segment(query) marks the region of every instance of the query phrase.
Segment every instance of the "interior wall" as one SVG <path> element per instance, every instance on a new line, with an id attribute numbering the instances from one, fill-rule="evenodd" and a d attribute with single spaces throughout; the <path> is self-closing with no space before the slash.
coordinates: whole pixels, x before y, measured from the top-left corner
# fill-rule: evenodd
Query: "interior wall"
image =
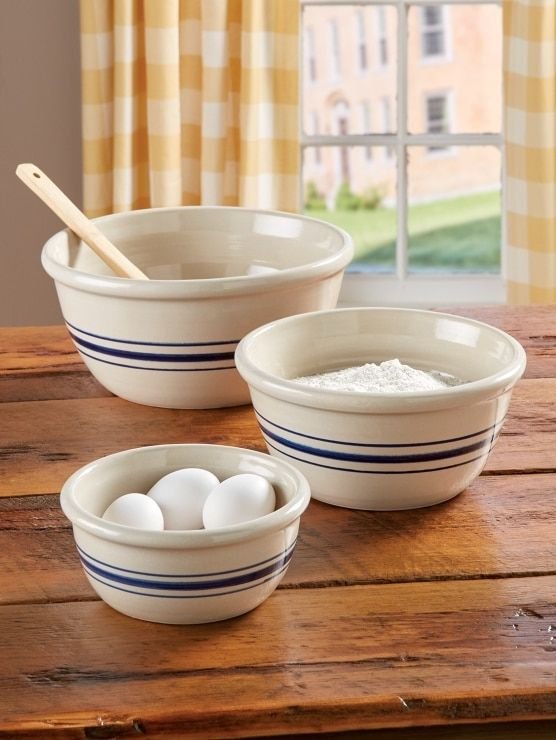
<path id="1" fill-rule="evenodd" d="M 63 227 L 60 221 L 15 175 L 16 164 L 29 161 L 40 167 L 81 208 L 79 3 L 75 0 L 0 0 L 0 325 L 42 325 L 61 322 L 54 285 L 41 266 L 40 250 L 48 237 Z"/>

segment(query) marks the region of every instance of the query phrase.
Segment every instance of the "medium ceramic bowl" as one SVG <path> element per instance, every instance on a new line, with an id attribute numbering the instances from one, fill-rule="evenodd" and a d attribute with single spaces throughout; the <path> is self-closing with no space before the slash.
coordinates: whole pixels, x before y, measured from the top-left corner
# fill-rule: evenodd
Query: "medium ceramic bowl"
<path id="1" fill-rule="evenodd" d="M 96 225 L 151 278 L 147 281 L 114 277 L 102 261 L 67 230 L 57 233 L 45 245 L 41 256 L 44 269 L 54 279 L 62 313 L 75 346 L 92 374 L 105 388 L 125 399 L 148 405 L 177 408 L 207 408 L 249 403 L 249 391 L 234 367 L 234 352 L 240 338 L 255 327 L 283 316 L 336 306 L 344 269 L 354 255 L 351 238 L 338 228 L 315 219 L 283 213 L 221 207 L 182 207 L 145 210 L 116 214 L 95 219 Z"/>
<path id="2" fill-rule="evenodd" d="M 72 523 L 76 546 L 85 574 L 97 594 L 114 609 L 132 617 L 161 623 L 184 624 L 218 621 L 248 612 L 263 602 L 276 588 L 286 571 L 294 550 L 301 515 L 309 503 L 310 493 L 306 479 L 290 464 L 260 452 L 218 445 L 187 444 L 153 446 L 127 450 L 98 459 L 75 472 L 65 483 L 61 492 L 61 508 Z M 145 492 L 165 474 L 184 467 L 199 467 L 212 471 L 221 480 L 240 473 L 255 473 L 268 479 L 275 489 L 277 500 L 276 511 L 252 521 L 212 530 L 153 531 L 141 530 L 105 521 L 101 516 L 111 502 L 120 495 L 130 492 Z"/>
<path id="3" fill-rule="evenodd" d="M 524 371 L 526 359 L 524 350 L 516 340 L 500 330 L 474 320 L 428 311 L 391 308 L 359 308 L 317 312 L 282 319 L 254 330 L 241 341 L 236 352 L 237 368 L 249 385 L 254 409 L 270 454 L 294 463 L 308 478 L 314 498 L 335 505 L 361 509 L 391 510 L 426 506 L 444 501 L 461 492 L 479 475 L 500 432 L 509 405 L 512 388 Z M 426 392 L 370 392 L 334 391 L 302 385 L 293 378 L 395 358 L 420 370 L 436 370 L 453 375 L 466 382 L 460 385 Z"/>

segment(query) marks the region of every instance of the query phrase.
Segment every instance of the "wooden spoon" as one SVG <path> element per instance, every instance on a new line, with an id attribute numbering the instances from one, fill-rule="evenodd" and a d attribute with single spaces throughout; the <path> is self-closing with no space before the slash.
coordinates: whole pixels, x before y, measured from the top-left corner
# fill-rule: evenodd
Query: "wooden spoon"
<path id="1" fill-rule="evenodd" d="M 120 277 L 145 280 L 150 279 L 119 250 L 106 237 L 64 193 L 35 165 L 28 163 L 18 165 L 16 172 L 17 176 L 84 242 Z"/>

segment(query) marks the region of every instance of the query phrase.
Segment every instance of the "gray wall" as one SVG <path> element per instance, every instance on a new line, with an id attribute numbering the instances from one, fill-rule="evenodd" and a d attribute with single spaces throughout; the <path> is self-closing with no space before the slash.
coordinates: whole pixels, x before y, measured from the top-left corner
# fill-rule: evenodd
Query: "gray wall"
<path id="1" fill-rule="evenodd" d="M 0 325 L 41 325 L 61 322 L 53 283 L 40 265 L 40 251 L 47 238 L 63 226 L 49 210 L 15 175 L 15 167 L 22 162 L 31 162 L 43 169 L 81 208 L 80 78 L 79 35 L 79 0 L 0 0 Z"/>

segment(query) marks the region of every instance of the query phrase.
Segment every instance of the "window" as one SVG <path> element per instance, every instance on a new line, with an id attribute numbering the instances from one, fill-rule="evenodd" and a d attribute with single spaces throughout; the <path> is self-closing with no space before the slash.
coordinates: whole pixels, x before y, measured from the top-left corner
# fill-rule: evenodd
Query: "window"
<path id="1" fill-rule="evenodd" d="M 427 94 L 425 100 L 426 128 L 427 133 L 432 134 L 444 134 L 449 132 L 450 128 L 448 100 L 448 95 L 444 93 Z M 429 153 L 447 152 L 448 147 L 446 146 L 432 144 L 427 147 Z"/>
<path id="2" fill-rule="evenodd" d="M 502 235 L 502 17 L 500 0 L 391 0 L 301 0 L 302 22 L 314 29 L 315 39 L 330 40 L 331 66 L 339 75 L 320 86 L 302 86 L 302 108 L 318 113 L 319 134 L 304 115 L 308 130 L 301 137 L 305 183 L 311 180 L 314 214 L 351 232 L 357 251 L 344 279 L 340 305 L 437 305 L 503 301 L 504 297 Z M 355 17 L 363 12 L 367 31 L 367 60 L 376 60 L 362 76 L 353 61 Z M 317 146 L 321 151 L 320 167 L 314 167 Z M 451 64 L 436 64 L 441 57 Z M 459 32 L 450 36 L 451 25 Z"/>
<path id="3" fill-rule="evenodd" d="M 312 28 L 306 28 L 304 32 L 304 45 L 305 57 L 306 77 L 310 83 L 316 82 L 317 76 L 315 52 L 314 37 L 314 32 Z"/>
<path id="4" fill-rule="evenodd" d="M 378 66 L 386 66 L 388 63 L 388 40 L 386 14 L 386 8 L 383 6 L 377 6 L 375 9 L 376 18 L 377 42 Z"/>
<path id="5" fill-rule="evenodd" d="M 370 105 L 368 101 L 362 101 L 360 104 L 361 124 L 361 128 L 364 133 L 370 133 L 371 129 L 371 116 Z M 369 162 L 372 158 L 372 147 L 368 145 L 365 148 L 365 160 Z"/>
<path id="6" fill-rule="evenodd" d="M 329 20 L 329 31 L 331 51 L 331 75 L 333 80 L 340 78 L 341 74 L 340 40 L 338 22 L 334 19 Z"/>
<path id="7" fill-rule="evenodd" d="M 367 69 L 368 66 L 367 51 L 366 28 L 364 12 L 360 10 L 355 14 L 356 32 L 356 42 L 357 66 L 360 73 L 364 73 Z"/>
<path id="8" fill-rule="evenodd" d="M 421 14 L 422 34 L 421 38 L 423 58 L 442 57 L 446 56 L 446 45 L 444 25 L 444 14 L 445 10 L 444 6 L 438 5 L 429 5 L 421 8 Z"/>
<path id="9" fill-rule="evenodd" d="M 311 111 L 311 126 L 313 135 L 317 136 L 319 133 L 319 114 L 315 111 Z M 316 146 L 314 149 L 314 164 L 318 166 L 322 163 L 321 148 Z"/>

